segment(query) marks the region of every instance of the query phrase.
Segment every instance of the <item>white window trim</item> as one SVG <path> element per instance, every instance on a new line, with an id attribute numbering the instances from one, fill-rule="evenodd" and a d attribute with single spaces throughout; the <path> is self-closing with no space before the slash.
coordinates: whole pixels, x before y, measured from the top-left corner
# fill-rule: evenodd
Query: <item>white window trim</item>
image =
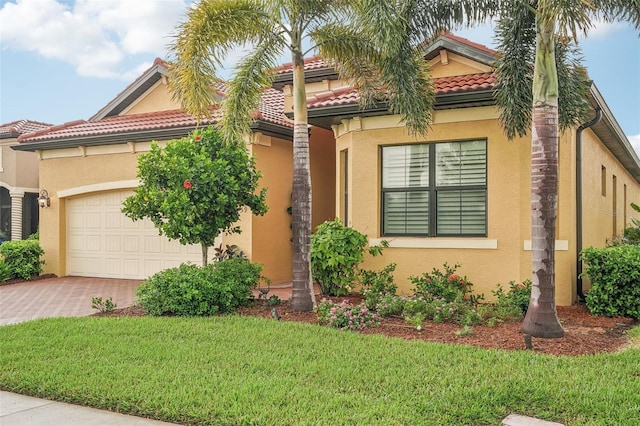
<path id="1" fill-rule="evenodd" d="M 390 237 L 386 238 L 369 238 L 369 246 L 379 245 L 383 239 L 389 243 L 389 247 L 398 248 L 416 248 L 439 249 L 469 249 L 498 250 L 498 239 L 460 238 L 451 239 L 437 238 L 428 238 L 424 237 L 416 238 L 409 238 Z"/>
<path id="2" fill-rule="evenodd" d="M 569 249 L 569 244 L 568 240 L 555 240 L 555 251 L 568 251 Z M 523 245 L 523 249 L 526 251 L 531 251 L 532 249 L 532 241 L 530 240 L 524 240 Z"/>

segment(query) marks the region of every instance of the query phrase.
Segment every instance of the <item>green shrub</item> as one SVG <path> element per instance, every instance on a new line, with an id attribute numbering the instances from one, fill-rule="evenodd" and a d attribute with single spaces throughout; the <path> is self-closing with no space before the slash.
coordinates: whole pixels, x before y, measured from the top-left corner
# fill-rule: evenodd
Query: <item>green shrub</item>
<path id="1" fill-rule="evenodd" d="M 112 297 L 105 299 L 101 297 L 93 297 L 91 305 L 92 308 L 97 310 L 102 313 L 108 313 L 112 312 L 117 306 L 117 304 L 113 302 Z"/>
<path id="2" fill-rule="evenodd" d="M 235 258 L 213 263 L 205 267 L 184 264 L 177 268 L 168 269 L 160 272 L 147 279 L 136 291 L 138 302 L 149 315 L 203 316 L 212 315 L 218 313 L 233 313 L 237 307 L 248 303 L 252 288 L 256 287 L 261 277 L 260 273 L 262 266 L 240 258 Z"/>
<path id="3" fill-rule="evenodd" d="M 640 246 L 627 244 L 597 249 L 590 247 L 582 250 L 582 258 L 585 263 L 584 275 L 588 276 L 591 281 L 592 286 L 586 297 L 586 304 L 592 314 L 606 316 L 622 316 L 640 319 Z"/>
<path id="4" fill-rule="evenodd" d="M 628 244 L 631 244 L 640 245 L 640 226 L 631 226 L 625 228 L 624 231 L 623 241 Z"/>
<path id="5" fill-rule="evenodd" d="M 519 309 L 524 315 L 528 308 L 530 297 L 532 284 L 531 280 L 526 280 L 521 283 L 518 283 L 514 281 L 509 281 L 509 291 L 505 292 L 501 284 L 498 284 L 496 290 L 492 291 L 492 293 L 496 299 L 496 305 L 502 307 L 513 307 Z"/>
<path id="6" fill-rule="evenodd" d="M 318 281 L 322 294 L 332 296 L 348 295 L 352 290 L 358 276 L 358 266 L 363 260 L 367 241 L 367 237 L 354 229 L 345 225 L 338 219 L 320 224 L 316 231 L 311 237 L 311 270 L 314 279 Z M 375 246 L 366 250 L 372 255 L 377 255 L 381 253 L 382 246 Z"/>
<path id="7" fill-rule="evenodd" d="M 367 302 L 367 307 L 374 309 L 382 317 L 395 316 L 399 316 L 403 313 L 406 301 L 408 300 L 408 296 L 403 296 L 386 294 L 380 296 L 376 305 L 371 307 Z"/>
<path id="8" fill-rule="evenodd" d="M 394 281 L 393 274 L 396 267 L 396 263 L 391 263 L 379 271 L 368 270 L 360 269 L 360 278 L 361 292 L 365 297 L 367 306 L 371 308 L 375 307 L 378 303 L 383 295 L 395 295 L 397 290 L 397 286 Z"/>
<path id="9" fill-rule="evenodd" d="M 428 298 L 442 299 L 447 302 L 462 301 L 466 299 L 473 303 L 483 299 L 483 295 L 472 295 L 471 292 L 472 283 L 468 281 L 467 277 L 460 277 L 456 272 L 457 268 L 461 265 L 457 264 L 452 267 L 446 263 L 443 264 L 444 271 L 434 268 L 431 273 L 424 273 L 419 277 L 413 276 L 409 278 L 415 287 L 414 294 Z"/>
<path id="10" fill-rule="evenodd" d="M 18 278 L 28 280 L 41 274 L 44 261 L 40 259 L 44 252 L 40 246 L 39 241 L 35 240 L 26 240 L 6 241 L 0 245 L 0 252 L 9 268 L 10 274 L 10 278 Z"/>
<path id="11" fill-rule="evenodd" d="M 6 261 L 2 258 L 0 258 L 0 282 L 4 282 L 10 279 L 11 278 L 11 274 L 10 267 Z"/>

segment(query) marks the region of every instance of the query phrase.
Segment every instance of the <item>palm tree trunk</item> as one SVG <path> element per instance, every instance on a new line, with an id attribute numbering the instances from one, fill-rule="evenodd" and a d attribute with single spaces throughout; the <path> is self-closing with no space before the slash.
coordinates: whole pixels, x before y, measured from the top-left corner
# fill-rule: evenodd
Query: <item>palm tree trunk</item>
<path id="1" fill-rule="evenodd" d="M 525 334 L 536 337 L 551 338 L 563 337 L 564 332 L 557 316 L 555 301 L 555 227 L 557 212 L 558 182 L 558 112 L 557 71 L 555 66 L 554 35 L 552 26 L 545 28 L 538 22 L 537 44 L 533 88 L 531 176 L 532 240 L 532 290 L 528 309 L 521 329 Z"/>
<path id="2" fill-rule="evenodd" d="M 555 226 L 557 211 L 558 168 L 558 112 L 556 106 L 541 105 L 533 108 L 532 160 L 531 192 L 532 224 L 532 291 L 529 305 L 522 329 L 524 333 L 532 336 L 549 338 L 562 337 L 564 333 L 557 316 L 555 301 Z"/>
<path id="3" fill-rule="evenodd" d="M 310 265 L 311 207 L 311 184 L 309 150 L 309 140 L 305 82 L 304 77 L 304 61 L 301 54 L 293 52 L 293 97 L 294 119 L 293 154 L 292 212 L 293 248 L 293 276 L 292 307 L 297 311 L 311 311 L 315 305 L 315 300 L 311 278 Z"/>

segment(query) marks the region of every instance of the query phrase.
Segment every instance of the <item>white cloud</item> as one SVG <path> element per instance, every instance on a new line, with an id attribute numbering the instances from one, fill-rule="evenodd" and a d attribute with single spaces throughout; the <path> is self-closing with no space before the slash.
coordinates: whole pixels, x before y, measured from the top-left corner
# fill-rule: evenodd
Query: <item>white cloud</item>
<path id="1" fill-rule="evenodd" d="M 625 28 L 626 24 L 619 22 L 615 22 L 593 21 L 591 27 L 588 32 L 588 38 L 602 38 L 607 36 L 612 32 Z"/>
<path id="2" fill-rule="evenodd" d="M 48 58 L 52 58 L 71 64 L 79 75 L 85 76 L 130 79 L 132 74 L 148 64 L 139 64 L 133 67 L 126 63 L 133 55 L 142 54 L 165 57 L 170 35 L 178 21 L 182 19 L 187 8 L 185 0 L 76 0 L 72 7 L 55 0 L 17 0 L 5 3 L 0 12 L 0 36 L 4 49 L 19 50 L 33 52 Z"/>
<path id="3" fill-rule="evenodd" d="M 640 134 L 633 136 L 627 136 L 632 146 L 635 150 L 639 157 L 640 157 Z"/>

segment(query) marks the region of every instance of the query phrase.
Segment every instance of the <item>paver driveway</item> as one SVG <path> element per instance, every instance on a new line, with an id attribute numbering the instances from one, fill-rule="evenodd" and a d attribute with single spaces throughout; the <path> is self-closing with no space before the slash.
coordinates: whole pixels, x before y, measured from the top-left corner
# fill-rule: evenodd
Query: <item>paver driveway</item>
<path id="1" fill-rule="evenodd" d="M 130 280 L 80 277 L 63 277 L 61 278 L 52 278 L 0 286 L 0 325 L 4 325 L 22 322 L 38 318 L 65 316 L 86 316 L 98 312 L 90 306 L 93 297 L 111 298 L 118 308 L 129 306 L 135 301 L 134 291 L 140 284 L 141 280 Z"/>

